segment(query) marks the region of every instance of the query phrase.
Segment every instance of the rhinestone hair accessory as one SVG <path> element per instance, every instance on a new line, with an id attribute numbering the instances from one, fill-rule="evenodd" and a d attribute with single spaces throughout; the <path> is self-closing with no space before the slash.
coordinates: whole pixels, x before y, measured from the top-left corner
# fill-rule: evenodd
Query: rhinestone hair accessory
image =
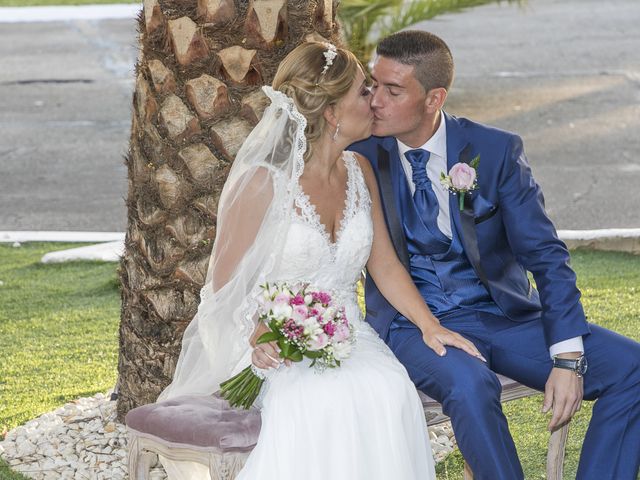
<path id="1" fill-rule="evenodd" d="M 327 42 L 322 42 L 326 49 L 323 53 L 325 59 L 325 63 L 323 68 L 321 72 L 321 76 L 325 75 L 329 68 L 333 63 L 333 61 L 337 55 L 337 51 L 336 47 L 332 44 Z"/>

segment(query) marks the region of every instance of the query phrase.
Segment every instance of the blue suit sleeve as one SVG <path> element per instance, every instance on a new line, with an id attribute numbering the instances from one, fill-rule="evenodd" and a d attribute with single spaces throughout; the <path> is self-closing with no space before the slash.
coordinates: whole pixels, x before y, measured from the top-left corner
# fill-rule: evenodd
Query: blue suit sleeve
<path id="1" fill-rule="evenodd" d="M 525 155 L 522 140 L 514 134 L 507 147 L 502 171 L 499 179 L 500 207 L 503 213 L 504 223 L 508 241 L 519 263 L 532 273 L 539 293 L 542 306 L 542 318 L 547 344 L 550 345 L 573 337 L 589 334 L 589 329 L 580 300 L 581 295 L 576 285 L 576 275 L 569 265 L 570 257 L 566 246 L 558 237 L 554 226 L 545 211 L 543 194 L 540 187 L 535 181 Z"/>

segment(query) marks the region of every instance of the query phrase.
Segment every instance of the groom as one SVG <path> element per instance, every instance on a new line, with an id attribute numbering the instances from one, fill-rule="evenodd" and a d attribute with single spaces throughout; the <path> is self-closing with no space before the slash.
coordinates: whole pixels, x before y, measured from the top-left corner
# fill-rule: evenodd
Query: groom
<path id="1" fill-rule="evenodd" d="M 370 277 L 366 282 L 367 319 L 403 363 L 418 388 L 442 403 L 444 412 L 451 417 L 458 445 L 478 480 L 514 480 L 524 477 L 500 402 L 500 386 L 496 372 L 544 392 L 543 411 L 553 411 L 549 428 L 554 429 L 570 419 L 580 407 L 582 399 L 597 400 L 584 442 L 577 479 L 636 480 L 640 462 L 640 344 L 586 321 L 568 252 L 545 212 L 542 193 L 532 176 L 519 136 L 449 115 L 442 110 L 453 78 L 453 60 L 448 46 L 435 35 L 420 31 L 403 31 L 380 42 L 372 72 L 373 83 L 374 137 L 351 146 L 371 161 L 378 180 L 388 228 L 396 250 L 440 324 L 472 341 L 487 360 L 486 364 L 453 347 L 442 358 L 426 345 L 421 331 L 386 302 Z M 440 183 L 441 172 L 448 174 L 456 164 L 476 165 L 478 187 L 463 195 L 463 203 Z M 537 289 L 530 282 L 526 272 L 532 273 Z"/>

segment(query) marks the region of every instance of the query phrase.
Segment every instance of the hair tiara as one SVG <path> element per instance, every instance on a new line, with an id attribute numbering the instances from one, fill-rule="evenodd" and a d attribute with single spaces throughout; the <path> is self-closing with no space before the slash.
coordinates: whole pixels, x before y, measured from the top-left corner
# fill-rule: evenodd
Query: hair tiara
<path id="1" fill-rule="evenodd" d="M 337 55 L 337 50 L 336 46 L 330 43 L 326 42 L 321 42 L 327 49 L 322 53 L 325 58 L 325 62 L 322 70 L 320 75 L 321 77 L 325 75 L 329 68 L 332 64 Z"/>

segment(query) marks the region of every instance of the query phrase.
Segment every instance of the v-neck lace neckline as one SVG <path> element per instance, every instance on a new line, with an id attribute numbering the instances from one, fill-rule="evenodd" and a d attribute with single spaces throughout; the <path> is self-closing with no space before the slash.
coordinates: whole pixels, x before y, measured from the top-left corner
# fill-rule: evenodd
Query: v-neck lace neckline
<path id="1" fill-rule="evenodd" d="M 330 249 L 335 250 L 339 242 L 345 227 L 349 220 L 354 209 L 355 199 L 355 193 L 354 176 L 352 170 L 355 159 L 352 153 L 348 152 L 343 152 L 342 159 L 345 165 L 347 173 L 346 192 L 344 204 L 341 217 L 338 223 L 338 227 L 335 231 L 333 241 L 330 233 L 317 212 L 316 206 L 310 201 L 310 197 L 305 193 L 299 181 L 297 185 L 298 191 L 295 203 L 301 217 L 322 235 Z"/>

